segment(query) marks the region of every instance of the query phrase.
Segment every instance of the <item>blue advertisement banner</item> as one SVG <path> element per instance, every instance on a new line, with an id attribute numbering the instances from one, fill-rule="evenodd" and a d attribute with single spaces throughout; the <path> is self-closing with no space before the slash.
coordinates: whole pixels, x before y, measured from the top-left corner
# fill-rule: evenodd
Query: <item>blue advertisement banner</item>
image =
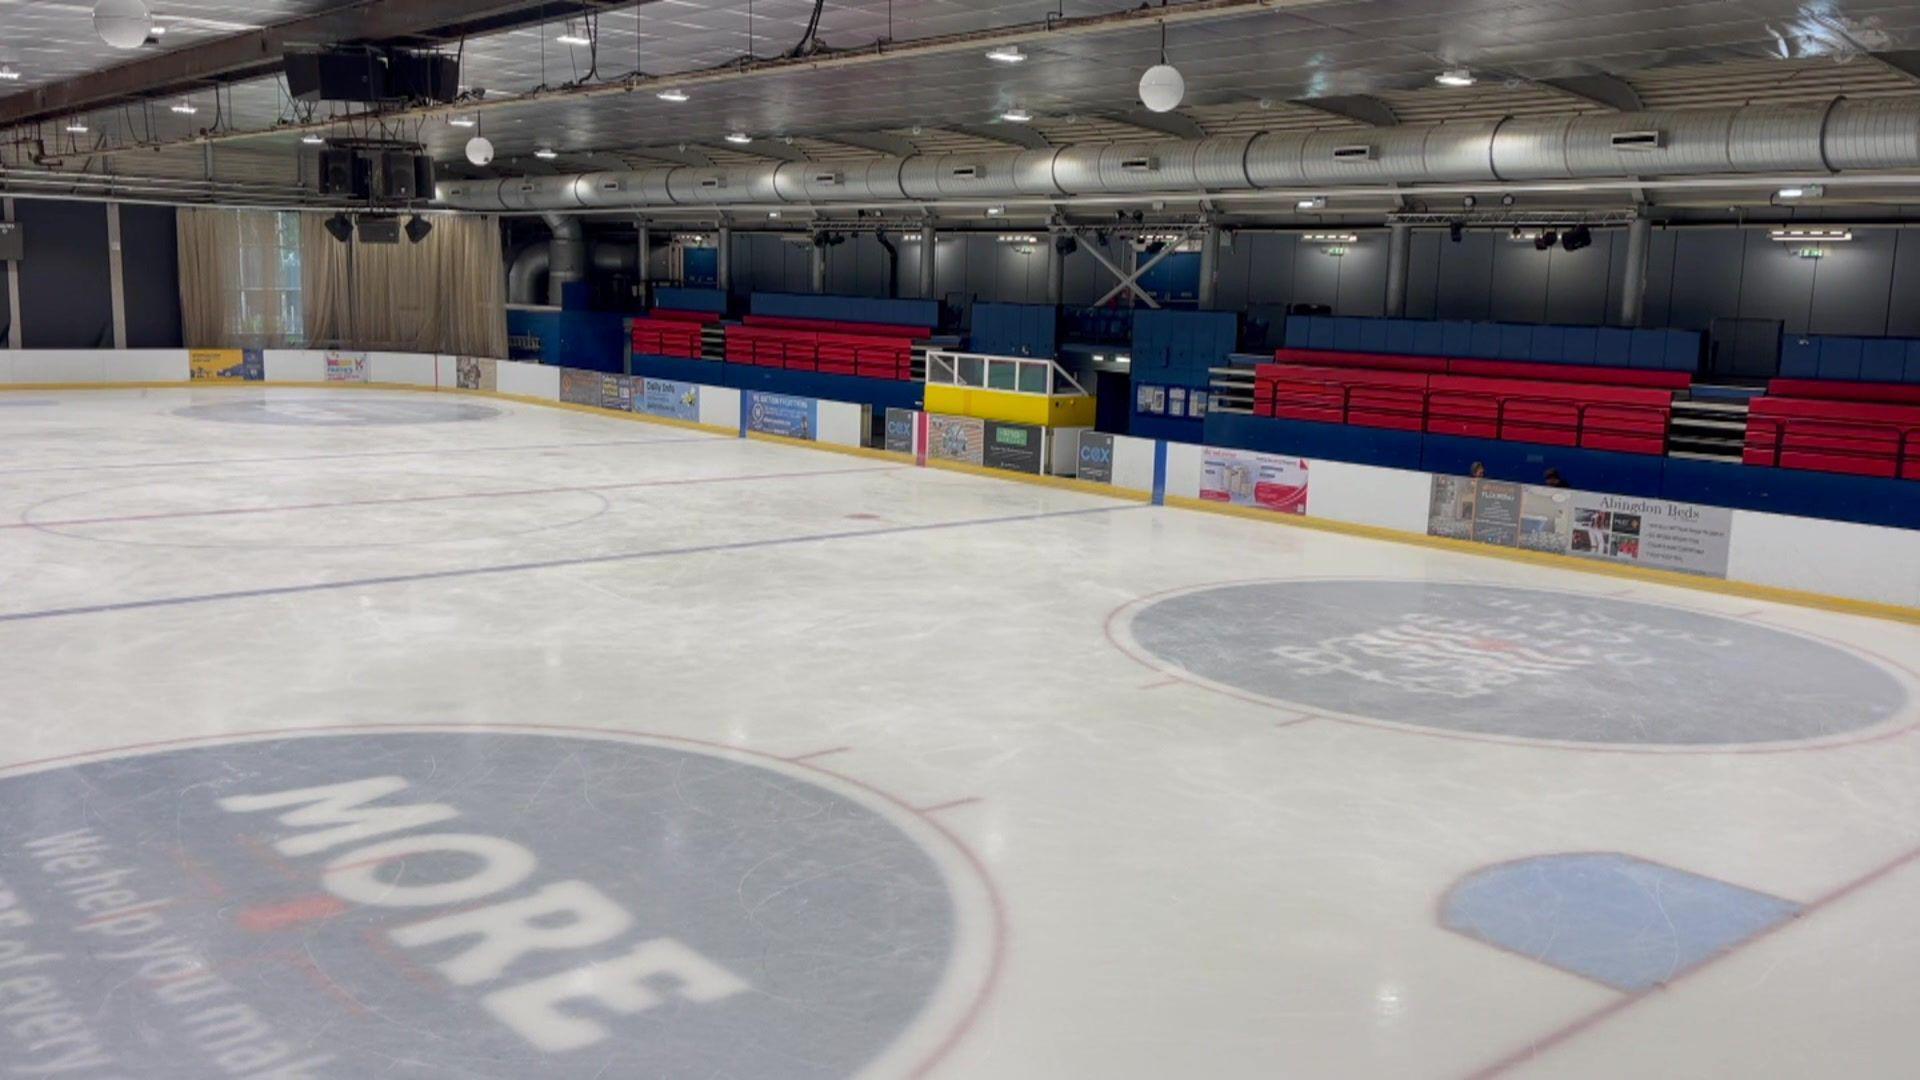
<path id="1" fill-rule="evenodd" d="M 697 384 L 662 379 L 646 378 L 636 402 L 636 410 L 656 416 L 687 421 L 697 421 L 699 417 L 699 388 Z"/>
<path id="2" fill-rule="evenodd" d="M 814 399 L 775 394 L 748 393 L 748 430 L 794 439 L 813 440 L 818 432 L 818 401 Z"/>

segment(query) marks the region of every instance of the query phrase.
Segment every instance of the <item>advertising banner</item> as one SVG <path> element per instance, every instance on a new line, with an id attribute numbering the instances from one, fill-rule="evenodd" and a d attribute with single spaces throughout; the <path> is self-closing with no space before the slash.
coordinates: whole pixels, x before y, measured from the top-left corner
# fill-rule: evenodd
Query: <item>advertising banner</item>
<path id="1" fill-rule="evenodd" d="M 494 391 L 498 389 L 497 377 L 498 373 L 497 362 L 491 359 L 470 357 L 458 357 L 456 361 L 456 372 L 457 384 L 461 389 Z"/>
<path id="2" fill-rule="evenodd" d="M 562 368 L 560 372 L 560 400 L 565 403 L 584 405 L 599 405 L 601 396 L 601 373 Z"/>
<path id="3" fill-rule="evenodd" d="M 985 464 L 985 421 L 974 418 L 929 414 L 929 424 L 927 453 L 930 458 L 979 466 Z"/>
<path id="4" fill-rule="evenodd" d="M 366 382 L 368 378 L 368 354 L 361 352 L 347 352 L 330 350 L 325 353 L 325 379 L 329 382 Z"/>
<path id="5" fill-rule="evenodd" d="M 697 384 L 660 379 L 647 378 L 641 381 L 640 394 L 635 403 L 636 410 L 655 416 L 686 421 L 697 421 L 699 417 L 699 388 Z"/>
<path id="6" fill-rule="evenodd" d="M 1726 575 L 1733 515 L 1731 510 L 1669 501 L 1447 476 L 1433 477 L 1428 534 L 1604 561 L 1718 577 Z"/>
<path id="7" fill-rule="evenodd" d="M 218 349 L 189 350 L 190 378 L 195 381 L 261 381 L 264 377 L 264 353 L 258 350 Z"/>
<path id="8" fill-rule="evenodd" d="M 988 467 L 1037 475 L 1044 473 L 1045 430 L 1039 426 L 987 420 L 984 426 L 984 462 Z"/>
<path id="9" fill-rule="evenodd" d="M 1079 440 L 1077 475 L 1079 479 L 1102 483 L 1113 483 L 1114 435 L 1087 431 L 1082 431 Z"/>
<path id="10" fill-rule="evenodd" d="M 1309 464 L 1303 459 L 1205 446 L 1200 496 L 1203 500 L 1297 515 L 1306 514 L 1309 489 Z"/>
<path id="11" fill-rule="evenodd" d="M 911 410 L 888 408 L 885 415 L 885 449 L 892 453 L 914 454 L 914 435 L 917 413 Z"/>
<path id="12" fill-rule="evenodd" d="M 599 406 L 608 409 L 622 411 L 633 411 L 633 379 L 624 375 L 605 374 L 600 377 Z"/>
<path id="13" fill-rule="evenodd" d="M 787 438 L 814 440 L 818 431 L 818 403 L 816 399 L 755 392 L 749 394 L 748 416 L 750 430 Z"/>

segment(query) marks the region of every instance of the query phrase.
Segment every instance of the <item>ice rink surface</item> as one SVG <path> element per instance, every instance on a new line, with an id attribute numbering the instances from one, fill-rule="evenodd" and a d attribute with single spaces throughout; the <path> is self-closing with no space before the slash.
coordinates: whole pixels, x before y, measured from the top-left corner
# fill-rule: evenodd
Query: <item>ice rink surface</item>
<path id="1" fill-rule="evenodd" d="M 487 399 L 397 392 L 222 389 L 16 394 L 0 406 L 0 1060 L 21 1075 L 90 1077 L 942 1077 L 1029 1080 L 1321 1077 L 1911 1077 L 1920 1004 L 1919 627 Z"/>

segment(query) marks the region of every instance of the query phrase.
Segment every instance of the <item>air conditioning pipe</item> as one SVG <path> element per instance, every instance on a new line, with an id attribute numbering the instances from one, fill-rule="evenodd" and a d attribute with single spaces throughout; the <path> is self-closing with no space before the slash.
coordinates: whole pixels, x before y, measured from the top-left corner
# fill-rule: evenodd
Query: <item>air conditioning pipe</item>
<path id="1" fill-rule="evenodd" d="M 1835 99 L 1828 103 L 1518 118 L 1327 132 L 1286 131 L 1193 140 L 888 157 L 829 171 L 808 161 L 721 167 L 669 167 L 637 171 L 441 182 L 435 191 L 440 204 L 461 210 L 559 212 L 740 205 L 856 203 L 1303 189 L 1389 184 L 1511 182 L 1730 174 L 1829 173 L 1920 167 L 1920 97 L 1867 100 Z"/>

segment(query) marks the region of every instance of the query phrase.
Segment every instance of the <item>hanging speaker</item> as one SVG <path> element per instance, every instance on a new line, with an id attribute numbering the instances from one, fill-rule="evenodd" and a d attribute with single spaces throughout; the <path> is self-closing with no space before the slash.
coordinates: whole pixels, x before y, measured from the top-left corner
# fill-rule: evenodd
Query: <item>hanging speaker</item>
<path id="1" fill-rule="evenodd" d="M 406 151 L 386 151 L 378 154 L 376 194 L 384 199 L 403 201 L 415 198 L 415 155 Z"/>
<path id="2" fill-rule="evenodd" d="M 415 198 L 425 199 L 434 197 L 436 187 L 434 159 L 426 155 L 417 155 L 413 158 Z"/>
<path id="3" fill-rule="evenodd" d="M 354 194 L 354 153 L 349 150 L 327 149 L 319 153 L 319 192 L 324 195 L 350 196 Z"/>

